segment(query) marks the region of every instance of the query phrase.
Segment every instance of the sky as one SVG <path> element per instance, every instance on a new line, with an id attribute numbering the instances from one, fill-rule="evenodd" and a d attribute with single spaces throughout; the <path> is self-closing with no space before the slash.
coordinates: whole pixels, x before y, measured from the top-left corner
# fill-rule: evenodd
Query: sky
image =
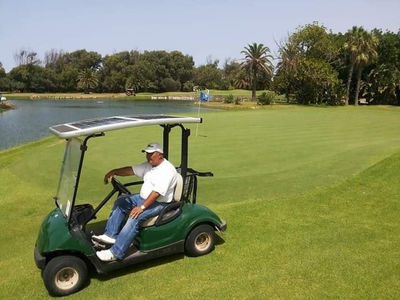
<path id="1" fill-rule="evenodd" d="M 335 33 L 345 32 L 355 25 L 364 27 L 369 30 L 376 28 L 398 32 L 400 28 L 400 0 L 273 0 L 153 0 L 149 1 L 125 0 L 0 0 L 0 61 L 7 72 L 17 65 L 13 55 L 21 49 L 37 52 L 40 59 L 44 58 L 45 52 L 54 49 L 69 52 L 82 49 L 99 52 L 103 56 L 126 50 L 163 50 L 170 51 L 177 50 L 193 57 L 196 66 L 219 59 L 221 65 L 226 59 L 243 59 L 241 52 L 245 46 L 253 42 L 261 43 L 270 48 L 273 55 L 277 56 L 277 44 L 282 42 L 299 27 L 316 21 Z"/>

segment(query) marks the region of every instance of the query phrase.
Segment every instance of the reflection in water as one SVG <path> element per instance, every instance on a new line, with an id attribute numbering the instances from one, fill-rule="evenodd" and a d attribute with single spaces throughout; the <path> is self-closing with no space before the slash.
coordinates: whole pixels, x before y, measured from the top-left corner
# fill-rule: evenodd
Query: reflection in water
<path id="1" fill-rule="evenodd" d="M 139 101 L 75 100 L 43 100 L 39 101 L 25 100 L 19 100 L 17 101 L 8 101 L 15 105 L 15 109 L 0 113 L 0 150 L 39 139 L 50 135 L 48 128 L 53 125 L 86 119 L 119 115 L 146 114 L 166 114 L 190 112 L 197 112 L 198 107 L 192 105 L 192 102 L 180 101 L 171 102 L 161 101 Z M 201 111 L 210 110 L 201 108 Z"/>

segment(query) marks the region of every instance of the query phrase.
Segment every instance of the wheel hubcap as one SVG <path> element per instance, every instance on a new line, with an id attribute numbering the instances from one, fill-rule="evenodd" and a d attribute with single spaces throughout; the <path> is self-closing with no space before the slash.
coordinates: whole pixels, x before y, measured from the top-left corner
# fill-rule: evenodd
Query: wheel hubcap
<path id="1" fill-rule="evenodd" d="M 61 269 L 57 272 L 55 279 L 55 283 L 57 287 L 64 290 L 66 289 L 70 289 L 75 286 L 79 279 L 79 275 L 77 271 L 74 269 L 70 267 L 66 267 Z"/>
<path id="2" fill-rule="evenodd" d="M 210 234 L 204 233 L 200 233 L 196 238 L 195 243 L 196 247 L 199 251 L 203 251 L 207 250 L 210 245 L 211 239 L 209 235 Z"/>

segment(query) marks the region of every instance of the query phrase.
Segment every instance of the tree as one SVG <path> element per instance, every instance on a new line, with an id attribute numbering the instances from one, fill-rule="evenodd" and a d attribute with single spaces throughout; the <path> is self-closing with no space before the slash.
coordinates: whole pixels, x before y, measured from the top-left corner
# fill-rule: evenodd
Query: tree
<path id="1" fill-rule="evenodd" d="M 297 101 L 302 104 L 317 103 L 322 103 L 337 104 L 341 94 L 340 81 L 338 78 L 338 73 L 333 67 L 336 63 L 338 59 L 340 46 L 338 46 L 334 35 L 323 26 L 313 23 L 301 27 L 295 32 L 287 38 L 287 41 L 279 46 L 280 60 L 277 65 L 277 71 L 274 80 L 274 89 L 279 92 L 285 94 L 288 102 L 291 96 L 295 96 Z"/>
<path id="2" fill-rule="evenodd" d="M 8 75 L 10 87 L 11 90 L 19 90 L 23 92 L 51 92 L 55 91 L 56 83 L 55 76 L 53 72 L 40 66 L 34 65 L 21 65 L 14 68 L 10 71 Z"/>
<path id="3" fill-rule="evenodd" d="M 333 70 L 332 66 L 323 60 L 313 59 L 305 59 L 300 61 L 297 68 L 296 67 L 294 90 L 297 101 L 302 104 L 311 104 L 309 103 L 318 104 L 325 103 L 333 105 L 338 104 L 341 94 L 340 85 L 337 72 Z"/>
<path id="4" fill-rule="evenodd" d="M 51 66 L 57 63 L 58 60 L 62 58 L 65 54 L 66 53 L 62 50 L 51 49 L 51 50 L 45 52 L 44 61 L 44 65 L 47 67 Z"/>
<path id="5" fill-rule="evenodd" d="M 291 96 L 294 92 L 294 87 L 293 83 L 295 80 L 294 75 L 300 61 L 300 57 L 298 49 L 296 43 L 289 38 L 287 42 L 279 46 L 280 60 L 277 65 L 277 71 L 276 75 L 274 79 L 274 89 L 281 93 L 285 95 L 288 102 Z"/>
<path id="6" fill-rule="evenodd" d="M 214 64 L 209 64 L 211 65 L 207 65 L 199 66 L 195 71 L 194 81 L 195 85 L 199 86 L 202 88 L 214 89 L 218 89 L 221 87 L 222 83 L 222 71 Z"/>
<path id="7" fill-rule="evenodd" d="M 252 100 L 256 100 L 257 77 L 260 72 L 265 72 L 271 76 L 273 71 L 273 66 L 271 61 L 272 57 L 269 53 L 270 53 L 270 49 L 262 44 L 253 43 L 248 45 L 241 53 L 245 55 L 245 58 L 242 66 L 247 69 L 250 75 L 251 80 L 252 92 Z"/>
<path id="8" fill-rule="evenodd" d="M 355 94 L 355 105 L 358 105 L 358 98 L 359 94 L 361 77 L 362 71 L 364 66 L 369 64 L 374 61 L 377 57 L 377 51 L 376 51 L 378 43 L 376 36 L 373 34 L 369 33 L 362 27 L 353 26 L 353 28 L 346 33 L 346 41 L 344 44 L 344 49 L 348 50 L 349 58 L 349 65 L 350 63 L 349 71 L 346 88 L 346 105 L 349 105 L 350 86 L 353 73 L 355 67 L 357 67 L 357 82 Z"/>
<path id="9" fill-rule="evenodd" d="M 91 51 L 89 52 L 83 49 L 84 50 L 79 50 L 69 53 L 65 53 L 61 52 L 55 55 L 50 55 L 50 57 L 46 57 L 48 64 L 46 64 L 46 68 L 50 69 L 56 74 L 57 78 L 57 90 L 63 92 L 72 92 L 77 91 L 77 83 L 79 80 L 78 76 L 81 71 L 88 69 L 93 71 L 97 71 L 101 66 L 102 57 L 99 53 Z"/>
<path id="10" fill-rule="evenodd" d="M 121 92 L 128 88 L 132 88 L 132 86 L 127 86 L 127 80 L 131 75 L 133 71 L 133 66 L 139 58 L 140 54 L 136 51 L 123 51 L 115 54 L 104 56 L 102 63 L 102 67 L 99 72 L 99 77 L 101 84 L 101 90 L 104 92 Z"/>
<path id="11" fill-rule="evenodd" d="M 14 54 L 14 59 L 18 66 L 23 65 L 40 65 L 41 63 L 40 59 L 37 58 L 37 53 L 29 50 L 23 49 L 20 50 Z"/>
<path id="12" fill-rule="evenodd" d="M 85 94 L 90 92 L 89 91 L 94 89 L 96 88 L 98 84 L 98 80 L 96 75 L 93 70 L 89 69 L 85 69 L 81 71 L 80 71 L 78 75 L 78 89 L 83 90 Z"/>
<path id="13" fill-rule="evenodd" d="M 9 88 L 9 83 L 7 77 L 7 75 L 4 68 L 3 67 L 2 63 L 0 61 L 0 91 L 8 90 Z"/>
<path id="14" fill-rule="evenodd" d="M 384 32 L 376 29 L 371 32 L 378 38 L 378 49 L 377 47 L 378 56 L 377 60 L 372 64 L 365 68 L 365 73 L 363 74 L 367 80 L 363 83 L 364 94 L 368 99 L 370 103 L 381 104 L 391 104 L 400 105 L 400 33 Z"/>

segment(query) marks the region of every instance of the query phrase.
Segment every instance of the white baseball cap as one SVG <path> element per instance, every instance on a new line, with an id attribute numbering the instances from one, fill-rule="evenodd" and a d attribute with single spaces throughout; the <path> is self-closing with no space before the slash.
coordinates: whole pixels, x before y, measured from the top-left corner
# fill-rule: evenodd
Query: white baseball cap
<path id="1" fill-rule="evenodd" d="M 162 153 L 163 153 L 163 150 L 161 146 L 159 145 L 161 144 L 155 143 L 151 143 L 147 145 L 146 149 L 142 150 L 142 152 L 151 153 L 157 152 Z"/>

